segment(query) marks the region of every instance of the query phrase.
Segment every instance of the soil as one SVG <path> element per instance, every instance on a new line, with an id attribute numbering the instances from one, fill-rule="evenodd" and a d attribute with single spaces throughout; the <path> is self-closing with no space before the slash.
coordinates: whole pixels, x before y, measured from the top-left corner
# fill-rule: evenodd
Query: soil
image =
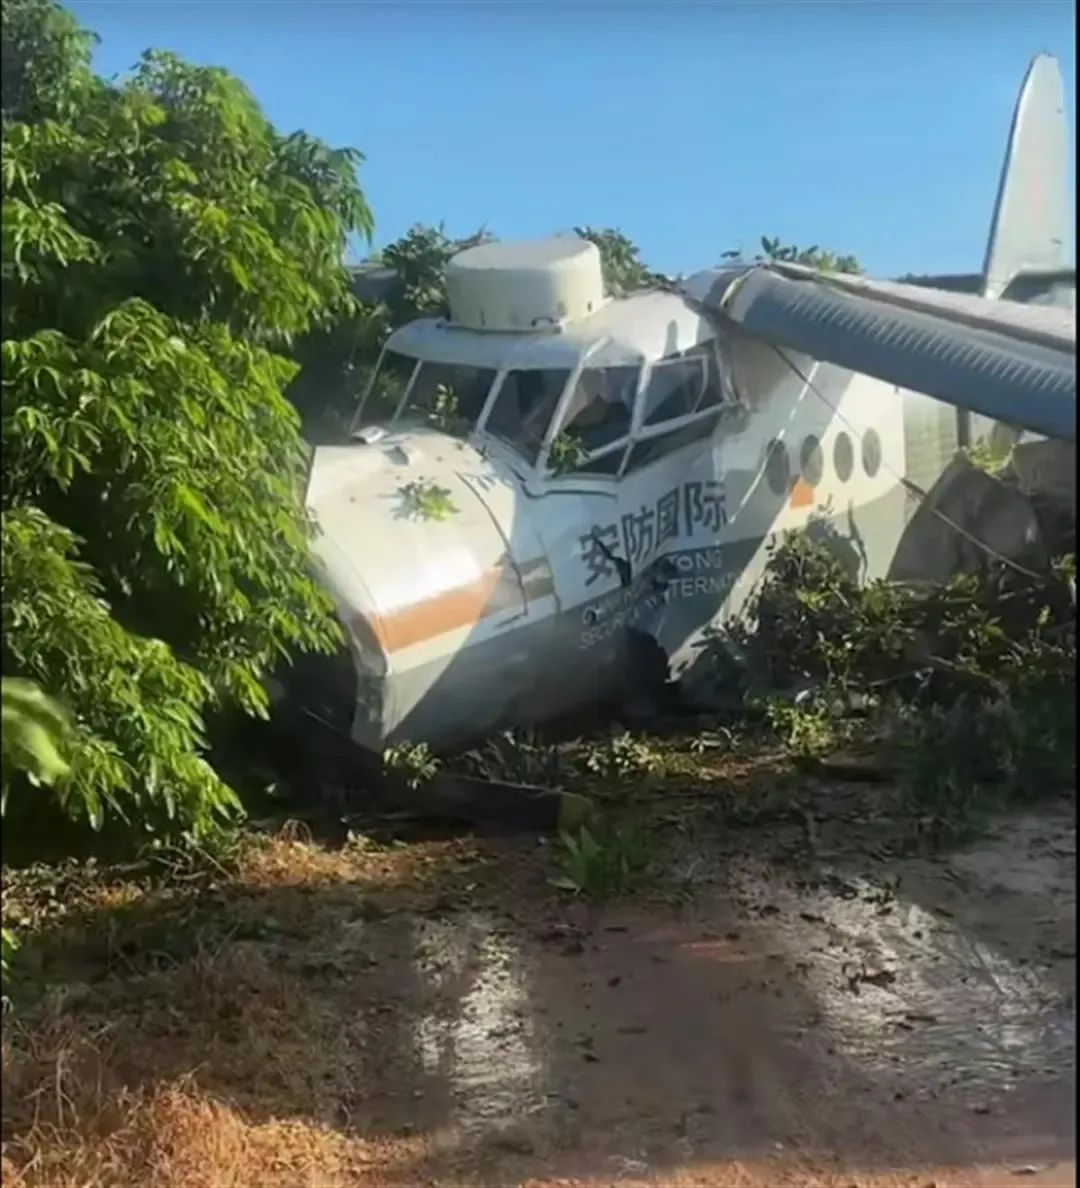
<path id="1" fill-rule="evenodd" d="M 253 1134 L 294 1122 L 333 1133 L 349 1150 L 335 1162 L 292 1164 L 278 1155 L 256 1170 L 166 1172 L 136 1143 L 121 1176 L 86 1173 L 80 1184 L 438 1185 L 444 1188 L 631 1188 L 639 1185 L 831 1188 L 883 1186 L 1074 1185 L 1075 829 L 1072 802 L 1000 819 L 981 841 L 946 855 L 903 854 L 874 802 L 885 790 L 842 785 L 820 789 L 795 816 L 738 830 L 689 813 L 674 829 L 666 883 L 682 895 L 600 905 L 566 899 L 548 885 L 547 843 L 533 839 L 485 842 L 476 853 L 415 844 L 382 852 L 383 867 L 353 878 L 344 867 L 293 877 L 289 862 L 251 876 L 243 895 L 263 931 L 241 928 L 242 911 L 231 902 L 230 972 L 219 1019 L 209 1007 L 210 967 L 198 953 L 162 975 L 137 964 L 103 973 L 68 1008 L 80 1020 L 106 1008 L 111 1030 L 110 1076 L 125 1088 L 184 1084 L 202 1100 L 226 1104 Z M 5 1104 L 5 1155 L 12 1184 L 72 1184 L 24 1157 L 29 1141 Z"/>
<path id="2" fill-rule="evenodd" d="M 693 907 L 568 907 L 539 917 L 522 906 L 425 918 L 395 934 L 378 961 L 382 989 L 368 1009 L 379 1012 L 387 1048 L 369 1058 L 377 1077 L 354 1121 L 368 1131 L 413 1130 L 434 1135 L 442 1185 L 776 1185 L 1074 1183 L 1075 834 L 1072 813 L 1064 811 L 1005 819 L 983 842 L 943 859 L 865 855 L 869 839 L 835 810 L 815 836 L 815 856 L 795 831 L 775 830 L 772 859 L 707 836 L 687 840 L 680 859 L 696 884 Z"/>

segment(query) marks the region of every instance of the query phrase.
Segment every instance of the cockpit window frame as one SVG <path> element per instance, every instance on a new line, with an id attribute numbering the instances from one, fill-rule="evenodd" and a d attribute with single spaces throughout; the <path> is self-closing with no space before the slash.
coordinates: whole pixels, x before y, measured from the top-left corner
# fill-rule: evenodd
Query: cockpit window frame
<path id="1" fill-rule="evenodd" d="M 364 427 L 363 414 L 373 392 L 376 381 L 381 373 L 387 356 L 391 351 L 389 344 L 384 344 L 380 350 L 375 366 L 372 370 L 349 425 L 348 431 L 351 436 Z M 413 364 L 401 398 L 393 413 L 384 423 L 391 425 L 398 417 L 415 383 L 418 371 L 424 360 L 397 351 L 392 352 L 403 359 L 413 359 Z"/>
<path id="2" fill-rule="evenodd" d="M 556 368 L 528 368 L 516 366 L 506 366 L 499 370 L 486 403 L 478 418 L 474 432 L 486 442 L 496 442 L 514 454 L 521 464 L 538 473 L 542 473 L 541 465 L 552 425 L 557 417 L 567 391 L 575 381 L 576 369 Z M 523 371 L 566 371 L 567 377 L 553 409 L 534 458 L 530 460 L 524 454 L 518 444 L 488 428 L 489 421 L 507 379 L 513 373 Z"/>
<path id="3" fill-rule="evenodd" d="M 536 473 L 546 481 L 563 483 L 573 481 L 605 486 L 617 483 L 633 440 L 633 422 L 643 389 L 643 380 L 649 369 L 647 360 L 644 355 L 637 356 L 633 363 L 620 363 L 619 366 L 636 366 L 637 372 L 628 431 L 624 436 L 589 452 L 583 460 L 583 467 L 620 450 L 624 451 L 624 456 L 615 472 L 610 475 L 584 473 L 582 468 L 556 473 L 549 465 L 551 448 L 560 432 L 584 371 L 593 367 L 591 361 L 598 352 L 608 345 L 610 340 L 605 338 L 591 344 L 579 359 L 568 380 L 563 393 L 556 407 L 541 450 L 536 461 Z"/>
<path id="4" fill-rule="evenodd" d="M 640 353 L 633 362 L 620 362 L 619 367 L 635 366 L 637 370 L 629 427 L 625 436 L 596 448 L 583 457 L 582 467 L 557 473 L 550 466 L 551 449 L 563 425 L 583 372 L 590 368 L 603 369 L 592 362 L 610 340 L 602 339 L 590 344 L 576 360 L 555 405 L 535 459 L 530 462 L 511 441 L 488 431 L 487 424 L 509 373 L 529 369 L 518 359 L 491 370 L 495 373 L 483 405 L 465 438 L 485 449 L 492 447 L 534 478 L 561 486 L 569 482 L 586 483 L 591 487 L 609 487 L 622 481 L 631 472 L 628 466 L 636 445 L 700 422 L 717 421 L 730 402 L 720 351 L 720 337 L 711 335 L 674 354 L 651 359 Z M 708 352 L 709 357 L 694 411 L 649 425 L 644 424 L 645 394 L 655 372 L 666 364 L 679 361 L 692 351 Z M 452 365 L 393 351 L 402 358 L 415 360 L 398 405 L 386 423 L 392 427 L 400 421 L 422 366 Z M 390 347 L 384 345 L 349 431 L 355 432 Z M 612 474 L 584 473 L 583 468 L 611 455 L 622 453 L 618 468 Z M 700 406 L 708 390 L 709 368 L 714 368 L 720 401 Z"/>

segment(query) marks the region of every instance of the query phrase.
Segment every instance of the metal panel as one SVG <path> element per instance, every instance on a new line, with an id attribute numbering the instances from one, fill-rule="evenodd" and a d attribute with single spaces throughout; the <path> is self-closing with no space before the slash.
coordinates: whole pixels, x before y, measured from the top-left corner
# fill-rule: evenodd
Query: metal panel
<path id="1" fill-rule="evenodd" d="M 885 282 L 823 276 L 808 270 L 762 266 L 739 272 L 718 273 L 702 301 L 707 311 L 723 316 L 747 332 L 830 362 L 1048 436 L 1072 439 L 1075 435 L 1075 316 L 1071 311 L 999 302 Z"/>

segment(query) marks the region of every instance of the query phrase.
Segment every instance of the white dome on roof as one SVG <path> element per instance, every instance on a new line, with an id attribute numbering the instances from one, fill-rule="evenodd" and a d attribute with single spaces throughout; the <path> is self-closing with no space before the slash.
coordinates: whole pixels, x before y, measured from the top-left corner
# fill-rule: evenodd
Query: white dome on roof
<path id="1" fill-rule="evenodd" d="M 566 323 L 588 317 L 605 305 L 600 254 L 594 243 L 574 236 L 558 236 L 538 240 L 481 244 L 452 257 L 446 269 L 451 324 L 470 329 L 492 331 L 549 331 Z"/>

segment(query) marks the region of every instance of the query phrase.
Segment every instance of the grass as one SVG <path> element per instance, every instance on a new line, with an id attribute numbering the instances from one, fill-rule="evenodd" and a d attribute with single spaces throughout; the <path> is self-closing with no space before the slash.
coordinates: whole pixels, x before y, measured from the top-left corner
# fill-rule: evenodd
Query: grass
<path id="1" fill-rule="evenodd" d="M 4 910 L 23 920 L 23 938 L 3 1041 L 3 1183 L 28 1188 L 110 1185 L 119 1188 L 379 1185 L 415 1183 L 421 1142 L 350 1125 L 348 1115 L 374 1073 L 375 1052 L 397 1050 L 401 1036 L 383 1050 L 363 1006 L 379 1004 L 381 990 L 372 931 L 393 931 L 394 918 L 423 914 L 466 894 L 482 894 L 486 856 L 471 843 L 453 842 L 382 847 L 358 842 L 331 851 L 292 827 L 274 836 L 251 839 L 228 869 L 192 862 L 132 874 L 72 863 L 64 868 L 64 895 L 48 890 L 42 869 L 22 878 L 9 871 Z"/>

